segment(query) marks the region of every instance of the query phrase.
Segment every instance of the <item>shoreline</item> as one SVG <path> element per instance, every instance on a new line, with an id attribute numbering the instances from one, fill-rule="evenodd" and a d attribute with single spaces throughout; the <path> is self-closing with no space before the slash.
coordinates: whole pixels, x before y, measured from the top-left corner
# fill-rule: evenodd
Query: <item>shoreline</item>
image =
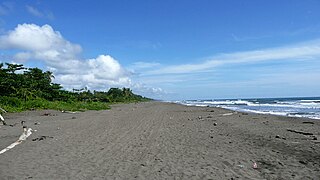
<path id="1" fill-rule="evenodd" d="M 133 104 L 116 104 L 109 110 L 91 111 L 72 113 L 64 113 L 52 110 L 31 111 L 4 115 L 8 124 L 17 124 L 13 126 L 0 126 L 0 150 L 15 142 L 22 131 L 19 124 L 21 120 L 25 120 L 27 126 L 36 131 L 24 142 L 12 149 L 0 155 L 0 177 L 18 179 L 32 178 L 37 179 L 99 179 L 111 178 L 128 179 L 223 179 L 274 179 L 278 178 L 291 179 L 320 179 L 320 121 L 311 119 L 303 118 L 245 113 L 214 107 L 201 107 L 187 106 L 174 103 L 152 101 Z M 254 164 L 258 165 L 255 169 Z"/>

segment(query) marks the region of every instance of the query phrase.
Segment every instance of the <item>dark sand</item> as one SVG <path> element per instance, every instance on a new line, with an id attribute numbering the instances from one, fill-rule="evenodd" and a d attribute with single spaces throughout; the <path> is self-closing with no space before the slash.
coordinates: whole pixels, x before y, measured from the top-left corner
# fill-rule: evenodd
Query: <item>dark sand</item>
<path id="1" fill-rule="evenodd" d="M 20 121 L 25 120 L 28 126 L 36 131 L 24 142 L 12 149 L 0 155 L 0 179 L 162 179 L 320 179 L 320 121 L 307 119 L 240 113 L 216 108 L 200 107 L 188 107 L 174 104 L 153 102 L 135 104 L 117 105 L 106 111 L 90 111 L 73 114 L 54 111 L 31 111 L 4 115 L 8 124 L 18 123 L 14 127 L 0 125 L 0 151 L 18 139 L 22 131 Z M 314 134 L 310 135 L 299 134 L 300 131 Z M 253 168 L 253 163 L 257 163 L 257 169 Z M 44 112 L 50 116 L 43 116 Z M 226 113 L 234 114 L 222 116 Z M 46 137 L 41 140 L 41 135 Z M 41 123 L 35 126 L 36 122 Z"/>

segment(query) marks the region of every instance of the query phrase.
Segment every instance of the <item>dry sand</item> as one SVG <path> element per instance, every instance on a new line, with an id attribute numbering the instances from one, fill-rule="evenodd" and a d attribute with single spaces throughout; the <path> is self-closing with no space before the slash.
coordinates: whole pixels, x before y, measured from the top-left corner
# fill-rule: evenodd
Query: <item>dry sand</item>
<path id="1" fill-rule="evenodd" d="M 48 110 L 44 111 L 32 111 L 4 115 L 8 124 L 15 126 L 0 126 L 0 151 L 18 139 L 22 131 L 20 121 L 25 120 L 27 126 L 37 131 L 32 134 L 28 139 L 12 149 L 0 155 L 0 179 L 320 179 L 320 121 L 307 119 L 240 113 L 216 108 L 200 107 L 188 107 L 174 104 L 157 102 L 149 102 L 136 104 L 116 105 L 111 110 L 79 112 L 74 114 Z M 314 134 L 310 135 L 301 134 L 301 132 Z M 253 168 L 254 163 L 258 164 L 257 168 Z"/>

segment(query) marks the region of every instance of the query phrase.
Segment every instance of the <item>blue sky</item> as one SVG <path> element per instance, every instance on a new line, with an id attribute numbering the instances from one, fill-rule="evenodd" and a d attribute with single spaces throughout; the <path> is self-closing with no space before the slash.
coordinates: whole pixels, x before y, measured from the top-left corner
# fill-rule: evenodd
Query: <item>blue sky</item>
<path id="1" fill-rule="evenodd" d="M 58 0 L 50 1 L 0 1 L 0 61 L 20 63 L 53 71 L 56 77 L 54 81 L 60 83 L 67 89 L 77 88 L 86 86 L 90 89 L 104 90 L 110 87 L 130 87 L 137 93 L 154 98 L 168 100 L 193 99 L 271 97 L 306 96 L 320 96 L 320 86 L 318 82 L 320 78 L 320 0 L 302 0 L 264 1 L 260 0 L 242 1 L 223 0 L 175 1 L 165 0 L 131 1 L 127 0 L 111 1 L 62 1 Z"/>

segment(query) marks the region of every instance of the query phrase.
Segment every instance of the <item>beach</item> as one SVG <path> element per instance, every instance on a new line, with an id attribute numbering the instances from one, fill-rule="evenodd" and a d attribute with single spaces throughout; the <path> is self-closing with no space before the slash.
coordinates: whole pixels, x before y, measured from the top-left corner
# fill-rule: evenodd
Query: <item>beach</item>
<path id="1" fill-rule="evenodd" d="M 149 102 L 113 105 L 111 110 L 76 112 L 64 112 L 51 110 L 31 111 L 3 115 L 10 126 L 0 126 L 0 151 L 18 139 L 22 132 L 21 121 L 25 121 L 25 125 L 33 130 L 32 134 L 20 144 L 0 155 L 0 179 L 320 179 L 320 120 L 315 120 L 304 118 L 245 113 L 211 107 L 197 107 L 161 102 Z"/>

